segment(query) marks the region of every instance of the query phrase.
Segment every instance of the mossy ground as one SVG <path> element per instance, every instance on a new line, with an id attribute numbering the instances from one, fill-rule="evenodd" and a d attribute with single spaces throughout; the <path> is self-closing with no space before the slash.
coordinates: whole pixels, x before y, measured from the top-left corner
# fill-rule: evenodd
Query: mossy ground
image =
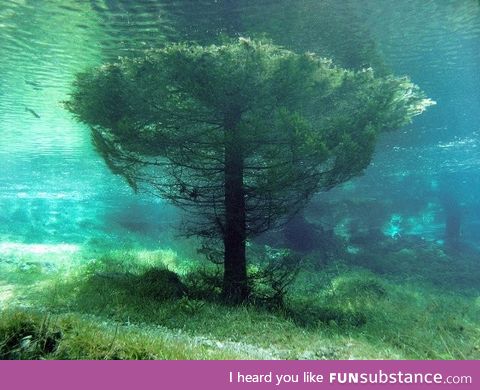
<path id="1" fill-rule="evenodd" d="M 215 289 L 208 291 L 204 278 L 216 279 L 215 273 L 201 268 L 197 260 L 170 250 L 146 250 L 137 248 L 95 251 L 90 248 L 70 254 L 70 262 L 59 262 L 47 254 L 22 256 L 17 253 L 12 261 L 3 253 L 1 262 L 0 303 L 3 309 L 0 318 L 0 353 L 2 358 L 25 359 L 399 359 L 480 359 L 480 293 L 468 283 L 448 286 L 456 274 L 461 277 L 470 263 L 464 259 L 462 267 L 448 266 L 453 260 L 439 248 L 431 247 L 410 254 L 394 252 L 359 262 L 359 257 L 347 257 L 319 266 L 314 254 L 304 261 L 301 272 L 282 306 L 272 306 L 253 303 L 231 308 L 222 304 Z M 407 269 L 410 274 L 379 272 L 382 264 L 386 268 Z M 468 280 L 478 279 L 478 274 L 470 270 Z"/>

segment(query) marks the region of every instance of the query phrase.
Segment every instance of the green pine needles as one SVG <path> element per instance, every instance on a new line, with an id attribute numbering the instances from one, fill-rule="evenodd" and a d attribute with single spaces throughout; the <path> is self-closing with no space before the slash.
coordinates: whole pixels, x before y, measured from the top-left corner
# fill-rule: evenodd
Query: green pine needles
<path id="1" fill-rule="evenodd" d="M 301 209 L 314 193 L 333 187 L 361 173 L 370 163 L 378 133 L 401 127 L 434 103 L 406 78 L 377 77 L 372 69 L 353 71 L 336 67 L 331 61 L 310 53 L 298 54 L 268 43 L 242 38 L 222 45 L 201 46 L 190 44 L 172 44 L 161 49 L 149 51 L 141 58 L 121 58 L 119 62 L 78 74 L 67 107 L 80 121 L 90 125 L 95 146 L 114 173 L 121 174 L 134 189 L 150 191 L 193 213 L 189 233 L 224 243 L 224 297 L 230 303 L 243 302 L 249 295 L 246 267 L 245 244 L 248 237 L 270 229 L 283 218 Z"/>

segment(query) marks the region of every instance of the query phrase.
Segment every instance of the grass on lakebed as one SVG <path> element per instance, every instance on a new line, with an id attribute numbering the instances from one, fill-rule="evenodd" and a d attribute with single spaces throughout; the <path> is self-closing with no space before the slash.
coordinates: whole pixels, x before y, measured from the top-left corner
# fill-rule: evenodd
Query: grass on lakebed
<path id="1" fill-rule="evenodd" d="M 480 297 L 471 291 L 464 294 L 456 293 L 424 283 L 377 275 L 361 267 L 335 261 L 319 270 L 306 262 L 283 307 L 248 304 L 236 307 L 224 306 L 216 297 L 217 291 L 205 291 L 205 272 L 200 273 L 196 262 L 180 260 L 173 251 L 124 250 L 107 252 L 93 260 L 80 259 L 68 266 L 49 266 L 29 260 L 25 265 L 20 261 L 0 263 L 5 286 L 10 286 L 9 293 L 2 302 L 5 307 L 0 316 L 0 356 L 4 358 L 25 359 L 323 359 L 480 359 Z"/>

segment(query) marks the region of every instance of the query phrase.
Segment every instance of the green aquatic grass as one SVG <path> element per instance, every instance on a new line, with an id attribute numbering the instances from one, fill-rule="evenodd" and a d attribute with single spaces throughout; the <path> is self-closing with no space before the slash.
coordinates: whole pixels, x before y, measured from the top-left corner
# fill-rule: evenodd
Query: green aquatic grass
<path id="1" fill-rule="evenodd" d="M 425 359 L 455 359 L 478 358 L 480 355 L 478 351 L 480 336 L 480 307 L 474 303 L 478 300 L 479 293 L 471 290 L 469 286 L 463 291 L 455 288 L 436 287 L 430 283 L 423 283 L 422 277 L 417 280 L 401 280 L 395 275 L 388 279 L 385 275 L 378 275 L 364 269 L 332 266 L 328 286 L 316 296 L 311 296 L 310 300 L 323 307 L 330 305 L 337 308 L 347 308 L 355 313 L 359 313 L 365 318 L 365 322 L 361 327 L 354 329 L 353 334 L 358 335 L 379 348 L 386 344 L 394 348 L 400 349 L 406 358 Z M 392 260 L 386 257 L 385 261 Z"/>
<path id="2" fill-rule="evenodd" d="M 43 314 L 35 311 L 17 310 L 1 312 L 0 321 L 0 359 L 87 359 L 91 360 L 120 359 L 138 360 L 157 359 L 235 359 L 249 357 L 230 348 L 216 348 L 208 343 L 194 342 L 190 339 L 167 332 L 162 329 L 151 327 L 140 327 L 110 322 L 90 316 L 83 316 L 74 314 L 56 315 Z"/>
<path id="3" fill-rule="evenodd" d="M 170 339 L 181 332 L 183 342 L 192 347 L 187 353 L 194 358 L 222 358 L 227 355 L 233 358 L 286 359 L 480 359 L 480 299 L 478 294 L 449 292 L 431 285 L 378 275 L 364 268 L 343 263 L 332 263 L 321 271 L 306 263 L 283 307 L 256 306 L 252 304 L 235 307 L 225 306 L 214 295 L 199 294 L 204 287 L 191 285 L 200 281 L 196 263 L 180 260 L 172 251 L 129 250 L 104 252 L 94 260 L 79 262 L 77 266 L 37 271 L 35 284 L 15 284 L 15 301 L 10 300 L 12 308 L 21 300 L 23 307 L 39 308 L 59 318 L 75 318 L 80 332 L 91 336 L 82 350 L 80 335 L 71 345 L 62 339 L 62 349 L 68 358 L 120 358 L 137 358 L 134 352 L 123 352 L 110 356 L 105 351 L 105 345 L 117 328 L 121 331 L 124 348 L 144 351 L 145 358 L 183 358 L 180 352 L 157 352 L 142 346 L 155 344 L 153 339 Z M 95 331 L 105 335 L 90 338 Z M 106 326 L 96 328 L 102 321 Z M 51 358 L 59 358 L 59 353 Z"/>

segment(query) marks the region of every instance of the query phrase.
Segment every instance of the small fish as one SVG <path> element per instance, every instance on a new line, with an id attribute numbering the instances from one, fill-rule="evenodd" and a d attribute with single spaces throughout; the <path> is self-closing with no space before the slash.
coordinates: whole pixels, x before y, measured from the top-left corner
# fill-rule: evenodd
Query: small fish
<path id="1" fill-rule="evenodd" d="M 42 89 L 42 85 L 39 83 L 35 81 L 27 80 L 25 80 L 25 83 L 33 87 L 33 89 L 37 90 L 41 90 Z"/>
<path id="2" fill-rule="evenodd" d="M 29 112 L 34 116 L 37 118 L 40 118 L 40 114 L 39 116 L 33 109 L 26 107 L 25 106 L 25 111 L 28 112 Z"/>

